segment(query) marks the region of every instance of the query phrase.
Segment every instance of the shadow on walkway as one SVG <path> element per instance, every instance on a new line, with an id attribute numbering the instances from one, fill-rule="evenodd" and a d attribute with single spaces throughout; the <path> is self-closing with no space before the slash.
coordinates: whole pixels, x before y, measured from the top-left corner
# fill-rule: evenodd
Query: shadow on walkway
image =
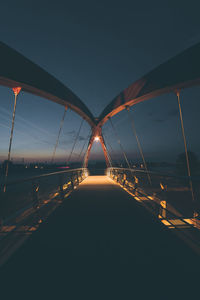
<path id="1" fill-rule="evenodd" d="M 199 258 L 180 240 L 154 217 L 149 214 L 142 206 L 110 179 L 105 176 L 90 176 L 82 182 L 79 186 L 48 219 L 40 227 L 1 269 L 1 278 L 5 291 L 8 295 L 29 294 L 38 299 L 116 299 L 175 299 L 185 299 L 192 295 L 196 295 L 197 289 L 190 290 L 199 274 Z"/>

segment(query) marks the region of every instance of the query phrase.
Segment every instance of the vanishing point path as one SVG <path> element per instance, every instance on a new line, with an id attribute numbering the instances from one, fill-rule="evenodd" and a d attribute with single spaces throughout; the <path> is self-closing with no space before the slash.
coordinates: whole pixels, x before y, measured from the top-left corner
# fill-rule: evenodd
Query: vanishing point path
<path id="1" fill-rule="evenodd" d="M 119 299 L 142 299 L 153 294 L 154 299 L 174 299 L 171 295 L 175 293 L 174 286 L 180 297 L 182 291 L 185 296 L 185 287 L 182 280 L 195 277 L 196 268 L 199 258 L 180 240 L 137 202 L 118 185 L 106 176 L 88 176 L 78 187 L 50 216 L 39 228 L 10 259 L 1 269 L 2 282 L 7 294 L 27 293 L 39 299 L 83 299 L 116 299 L 119 295 Z M 167 288 L 164 283 L 167 277 L 168 283 Z"/>

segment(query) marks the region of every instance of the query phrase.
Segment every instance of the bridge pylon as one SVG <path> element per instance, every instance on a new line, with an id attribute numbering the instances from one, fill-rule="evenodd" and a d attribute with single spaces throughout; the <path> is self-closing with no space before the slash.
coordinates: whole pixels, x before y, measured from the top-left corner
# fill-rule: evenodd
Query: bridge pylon
<path id="1" fill-rule="evenodd" d="M 109 159 L 108 152 L 105 143 L 102 133 L 102 129 L 101 127 L 97 125 L 97 126 L 92 128 L 92 131 L 88 145 L 84 160 L 83 167 L 87 169 L 89 157 L 92 146 L 94 142 L 100 142 L 102 147 L 107 167 L 111 167 L 111 165 Z"/>

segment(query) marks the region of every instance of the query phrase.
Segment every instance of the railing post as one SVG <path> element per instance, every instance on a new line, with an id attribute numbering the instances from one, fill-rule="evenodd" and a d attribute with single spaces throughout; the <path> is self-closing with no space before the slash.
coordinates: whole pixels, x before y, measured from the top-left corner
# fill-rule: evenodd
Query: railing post
<path id="1" fill-rule="evenodd" d="M 160 186 L 161 190 L 159 199 L 160 198 L 161 198 L 160 201 L 160 214 L 162 218 L 166 218 L 167 217 L 166 213 L 167 205 L 167 199 L 166 194 L 167 190 L 167 186 L 163 184 L 160 181 Z"/>
<path id="2" fill-rule="evenodd" d="M 32 192 L 33 206 L 34 208 L 38 208 L 39 206 L 39 200 L 38 196 L 39 186 L 36 182 L 32 182 Z"/>
<path id="3" fill-rule="evenodd" d="M 64 198 L 63 182 L 63 174 L 60 174 L 59 179 L 59 192 L 61 200 L 65 199 Z"/>
<path id="4" fill-rule="evenodd" d="M 83 170 L 80 171 L 81 183 L 83 180 Z"/>
<path id="5" fill-rule="evenodd" d="M 74 182 L 73 173 L 72 171 L 71 178 L 71 188 L 73 191 L 74 187 Z"/>
<path id="6" fill-rule="evenodd" d="M 79 184 L 79 172 L 78 171 L 76 176 L 77 178 L 77 184 Z"/>
<path id="7" fill-rule="evenodd" d="M 126 177 L 127 179 L 125 172 L 123 175 L 123 186 L 125 186 L 126 181 Z"/>
<path id="8" fill-rule="evenodd" d="M 135 175 L 134 178 L 134 189 L 135 195 L 137 193 L 138 194 L 137 190 L 138 188 L 139 180 Z"/>

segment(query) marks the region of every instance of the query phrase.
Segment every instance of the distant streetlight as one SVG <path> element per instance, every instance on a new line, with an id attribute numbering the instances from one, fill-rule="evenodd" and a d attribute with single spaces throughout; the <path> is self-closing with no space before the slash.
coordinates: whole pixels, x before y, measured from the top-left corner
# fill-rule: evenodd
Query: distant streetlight
<path id="1" fill-rule="evenodd" d="M 95 142 L 99 142 L 100 140 L 100 139 L 97 135 L 94 139 Z"/>

